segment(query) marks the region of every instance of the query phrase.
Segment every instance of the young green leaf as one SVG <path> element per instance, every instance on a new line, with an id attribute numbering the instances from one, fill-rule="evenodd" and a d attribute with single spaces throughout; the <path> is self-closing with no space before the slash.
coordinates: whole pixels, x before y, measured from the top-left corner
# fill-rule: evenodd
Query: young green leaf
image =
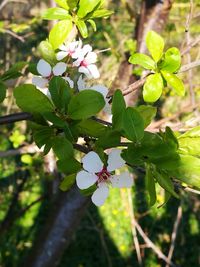
<path id="1" fill-rule="evenodd" d="M 175 48 L 177 47 L 172 47 L 165 52 L 163 61 L 162 62 L 159 67 L 162 69 L 160 70 L 164 70 L 169 72 L 172 73 L 176 72 L 180 67 L 181 65 L 181 55 L 179 49 Z"/>
<path id="2" fill-rule="evenodd" d="M 182 96 L 186 95 L 185 94 L 185 88 L 183 83 L 181 79 L 179 79 L 176 75 L 163 70 L 161 72 L 168 85 L 174 89 L 177 94 L 177 95 Z"/>
<path id="3" fill-rule="evenodd" d="M 70 102 L 68 108 L 68 113 L 70 117 L 74 120 L 79 120 L 86 119 L 100 112 L 105 105 L 105 101 L 103 97 L 100 93 L 93 90 L 83 90 L 73 97 Z"/>
<path id="4" fill-rule="evenodd" d="M 49 36 L 49 40 L 54 49 L 56 49 L 65 41 L 72 29 L 73 24 L 71 19 L 67 19 L 69 20 L 63 20 L 58 22 L 51 30 Z"/>
<path id="5" fill-rule="evenodd" d="M 95 8 L 100 2 L 100 0 L 80 0 L 79 3 L 79 8 L 77 14 L 79 18 L 84 18 L 88 13 L 92 12 Z"/>
<path id="6" fill-rule="evenodd" d="M 156 64 L 154 60 L 148 56 L 144 54 L 138 53 L 133 54 L 129 59 L 129 62 L 132 64 L 136 64 L 141 66 L 146 69 L 153 70 L 156 68 Z"/>
<path id="7" fill-rule="evenodd" d="M 75 23 L 78 28 L 78 29 L 80 33 L 83 38 L 87 38 L 88 36 L 88 31 L 86 23 L 81 19 L 77 19 Z"/>
<path id="8" fill-rule="evenodd" d="M 102 18 L 102 17 L 106 18 L 112 15 L 114 12 L 109 10 L 103 9 L 98 9 L 96 10 L 92 13 L 91 19 L 92 18 Z"/>
<path id="9" fill-rule="evenodd" d="M 72 174 L 68 176 L 63 179 L 59 187 L 60 189 L 61 190 L 65 192 L 66 191 L 67 191 L 72 187 L 76 180 L 76 174 Z"/>
<path id="10" fill-rule="evenodd" d="M 155 204 L 157 199 L 156 194 L 155 181 L 150 168 L 148 165 L 146 168 L 146 174 L 145 178 L 146 182 L 146 188 L 149 194 L 150 200 L 150 201 L 149 205 L 152 206 Z"/>
<path id="11" fill-rule="evenodd" d="M 67 10 L 69 9 L 69 4 L 68 6 L 67 0 L 55 0 L 56 3 L 61 7 Z"/>
<path id="12" fill-rule="evenodd" d="M 143 97 L 145 102 L 149 102 L 151 103 L 157 101 L 160 97 L 161 96 L 164 85 L 163 84 L 163 80 L 161 74 L 157 73 L 155 74 L 149 75 L 147 78 L 143 88 Z"/>
<path id="13" fill-rule="evenodd" d="M 53 64 L 57 63 L 57 61 L 55 53 L 53 47 L 49 42 L 50 41 L 43 41 L 39 44 L 38 49 L 40 54 L 43 59 L 52 65 L 55 65 Z"/>
<path id="14" fill-rule="evenodd" d="M 160 35 L 153 31 L 149 31 L 146 36 L 146 44 L 149 51 L 153 59 L 157 62 L 161 59 L 163 53 L 164 45 L 164 41 L 162 37 Z"/>
<path id="15" fill-rule="evenodd" d="M 79 0 L 65 0 L 67 3 L 71 11 L 72 9 L 72 12 L 75 8 L 76 10 Z"/>
<path id="16" fill-rule="evenodd" d="M 23 61 L 21 62 L 16 63 L 9 68 L 11 69 L 9 69 L 2 75 L 1 76 L 1 81 L 4 81 L 17 78 L 23 75 L 22 74 L 20 71 L 29 63 Z"/>
<path id="17" fill-rule="evenodd" d="M 55 8 L 50 8 L 46 10 L 45 11 L 42 16 L 43 19 L 50 20 L 61 20 L 70 19 L 72 18 L 70 14 L 69 16 L 69 12 L 65 9 L 57 7 L 53 7 Z"/>
<path id="18" fill-rule="evenodd" d="M 90 24 L 92 27 L 95 33 L 97 29 L 95 21 L 92 19 L 88 19 L 87 22 L 90 23 Z"/>
<path id="19" fill-rule="evenodd" d="M 113 97 L 112 102 L 112 112 L 113 116 L 112 121 L 113 129 L 117 130 L 121 130 L 122 129 L 122 125 L 123 113 L 126 108 L 126 104 L 123 96 L 121 90 L 116 90 Z"/>
<path id="20" fill-rule="evenodd" d="M 157 108 L 149 105 L 141 105 L 137 107 L 136 108 L 136 109 L 140 114 L 142 117 L 144 121 L 144 126 L 145 128 L 151 123 L 152 119 L 156 116 Z"/>
<path id="21" fill-rule="evenodd" d="M 126 138 L 132 141 L 139 141 L 143 138 L 144 134 L 144 122 L 142 117 L 139 112 L 136 109 L 129 107 L 123 112 L 123 128 L 125 135 Z"/>
<path id="22" fill-rule="evenodd" d="M 69 86 L 62 77 L 53 77 L 49 83 L 49 89 L 51 96 L 51 98 L 53 102 L 59 111 L 66 113 L 68 108 L 68 105 L 70 101 L 71 97 L 70 88 Z"/>
<path id="23" fill-rule="evenodd" d="M 4 98 L 5 100 L 6 94 L 6 87 L 4 83 L 0 81 L 0 103 L 3 102 Z"/>
<path id="24" fill-rule="evenodd" d="M 14 95 L 17 104 L 23 111 L 33 113 L 39 113 L 43 114 L 54 111 L 54 108 L 48 97 L 47 97 L 33 85 L 29 84 L 23 84 L 25 85 L 21 85 L 14 89 Z"/>

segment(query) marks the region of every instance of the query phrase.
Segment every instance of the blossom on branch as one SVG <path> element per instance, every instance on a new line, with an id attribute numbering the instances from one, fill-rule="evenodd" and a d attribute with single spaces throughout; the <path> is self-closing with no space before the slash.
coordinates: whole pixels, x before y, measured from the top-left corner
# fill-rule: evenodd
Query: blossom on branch
<path id="1" fill-rule="evenodd" d="M 62 76 L 65 72 L 67 68 L 67 64 L 63 63 L 65 62 L 61 62 L 57 63 L 53 68 L 48 62 L 44 61 L 46 60 L 40 59 L 37 65 L 37 69 L 38 73 L 42 76 L 34 76 L 32 80 L 32 83 L 38 87 L 41 88 L 45 88 L 52 77 L 53 76 Z"/>
<path id="2" fill-rule="evenodd" d="M 66 44 L 61 45 L 59 48 L 61 51 L 58 52 L 56 56 L 57 60 L 59 60 L 59 61 L 63 59 L 68 56 L 69 56 L 74 59 L 77 59 L 79 57 L 81 50 L 82 46 L 82 42 L 80 39 L 79 41 L 75 41 L 70 43 L 66 45 Z"/>
<path id="3" fill-rule="evenodd" d="M 114 175 L 114 171 L 124 166 L 125 162 L 120 155 L 122 150 L 118 149 L 113 149 L 108 155 L 107 167 L 104 164 L 98 154 L 92 151 L 85 155 L 82 159 L 83 166 L 83 170 L 78 173 L 76 177 L 77 186 L 81 189 L 86 189 L 90 187 L 96 183 L 97 187 L 92 196 L 92 202 L 97 206 L 103 205 L 109 194 L 109 185 L 115 188 L 130 188 L 133 184 L 133 180 L 128 171 L 124 172 L 119 175 Z"/>
<path id="4" fill-rule="evenodd" d="M 84 73 L 89 79 L 94 78 L 96 79 L 100 77 L 100 75 L 99 71 L 97 67 L 94 63 L 98 62 L 97 61 L 97 54 L 94 52 L 92 52 L 92 48 L 91 46 L 87 44 L 88 45 L 84 45 L 82 49 L 79 51 L 77 60 L 73 62 L 73 66 L 74 66 L 78 67 L 78 71 L 81 73 Z"/>

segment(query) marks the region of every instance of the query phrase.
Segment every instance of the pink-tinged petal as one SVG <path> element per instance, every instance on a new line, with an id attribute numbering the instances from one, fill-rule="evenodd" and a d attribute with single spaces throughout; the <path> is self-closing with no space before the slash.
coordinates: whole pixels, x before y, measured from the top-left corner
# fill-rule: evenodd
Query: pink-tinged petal
<path id="1" fill-rule="evenodd" d="M 86 55 L 85 60 L 86 61 L 88 65 L 91 64 L 96 63 L 97 59 L 97 54 L 95 52 L 91 52 Z"/>
<path id="2" fill-rule="evenodd" d="M 110 180 L 112 184 L 113 187 L 116 188 L 129 188 L 133 186 L 133 178 L 131 177 L 129 172 L 125 172 L 120 175 L 116 175 L 112 176 L 112 178 Z"/>
<path id="3" fill-rule="evenodd" d="M 75 42 L 71 42 L 69 45 L 69 49 L 72 51 L 76 49 L 78 47 L 79 41 L 73 41 Z"/>
<path id="4" fill-rule="evenodd" d="M 32 83 L 37 87 L 41 88 L 45 88 L 48 83 L 48 79 L 42 78 L 44 77 L 34 76 L 32 80 Z"/>
<path id="5" fill-rule="evenodd" d="M 79 172 L 78 172 L 76 177 L 76 181 L 77 185 L 80 189 L 86 189 L 95 184 L 98 179 L 98 178 L 99 177 L 94 174 L 89 173 L 83 170 Z"/>
<path id="6" fill-rule="evenodd" d="M 84 45 L 82 49 L 82 55 L 85 56 L 86 54 L 91 52 L 92 51 L 92 47 L 88 44 L 86 45 Z"/>
<path id="7" fill-rule="evenodd" d="M 97 206 L 102 206 L 105 202 L 109 194 L 109 189 L 105 183 L 102 183 L 98 185 L 98 187 L 93 194 L 91 200 L 92 198 L 92 202 Z"/>
<path id="8" fill-rule="evenodd" d="M 125 165 L 125 161 L 122 159 L 121 154 L 121 150 L 119 149 L 112 149 L 112 150 L 108 155 L 108 164 L 107 168 L 109 172 L 113 171 L 122 167 Z"/>
<path id="9" fill-rule="evenodd" d="M 87 68 L 89 71 L 91 75 L 94 79 L 98 79 L 100 76 L 99 70 L 98 69 L 96 65 L 92 64 L 90 65 L 88 65 Z"/>
<path id="10" fill-rule="evenodd" d="M 108 88 L 103 85 L 95 85 L 90 88 L 102 94 L 105 99 L 108 93 Z"/>
<path id="11" fill-rule="evenodd" d="M 38 73 L 42 75 L 44 77 L 49 77 L 51 75 L 52 69 L 51 65 L 47 62 L 45 60 L 41 59 L 41 61 L 40 59 L 37 65 L 37 69 Z"/>
<path id="12" fill-rule="evenodd" d="M 78 70 L 80 73 L 84 73 L 87 77 L 87 78 L 91 79 L 92 77 L 92 76 L 89 70 L 87 70 L 89 69 L 83 66 L 81 66 L 81 68 L 80 66 Z"/>
<path id="13" fill-rule="evenodd" d="M 69 53 L 66 51 L 61 51 L 57 53 L 56 57 L 59 62 L 61 60 L 68 56 Z"/>
<path id="14" fill-rule="evenodd" d="M 83 168 L 90 173 L 96 173 L 100 172 L 103 168 L 103 163 L 100 158 L 98 154 L 92 151 L 91 151 L 82 158 Z"/>
<path id="15" fill-rule="evenodd" d="M 68 77 L 63 77 L 64 80 L 67 81 L 70 87 L 70 88 L 74 88 L 74 81 Z"/>
<path id="16" fill-rule="evenodd" d="M 79 91 L 81 91 L 85 89 L 86 89 L 85 82 L 82 75 L 81 74 L 77 82 L 77 86 Z"/>
<path id="17" fill-rule="evenodd" d="M 84 59 L 84 58 L 81 53 L 81 49 L 78 48 L 72 53 L 71 57 L 74 59 L 79 59 L 80 57 L 81 61 Z"/>
<path id="18" fill-rule="evenodd" d="M 66 71 L 67 67 L 67 66 L 64 62 L 60 62 L 56 64 L 53 68 L 53 74 L 56 76 L 60 76 Z"/>

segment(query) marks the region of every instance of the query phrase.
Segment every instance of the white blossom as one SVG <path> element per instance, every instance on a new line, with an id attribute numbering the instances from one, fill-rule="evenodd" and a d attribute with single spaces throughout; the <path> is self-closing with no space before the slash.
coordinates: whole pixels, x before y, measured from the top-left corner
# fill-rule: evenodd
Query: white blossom
<path id="1" fill-rule="evenodd" d="M 97 206 L 103 205 L 109 194 L 109 185 L 115 188 L 130 188 L 133 184 L 133 180 L 130 175 L 127 171 L 122 173 L 118 175 L 113 174 L 114 171 L 124 166 L 125 162 L 121 157 L 121 149 L 113 149 L 108 155 L 107 167 L 104 165 L 97 153 L 92 151 L 87 154 L 82 158 L 83 170 L 78 173 L 76 177 L 77 186 L 81 189 L 86 189 L 90 187 L 95 184 L 97 185 L 97 188 L 92 195 L 92 202 Z"/>
<path id="2" fill-rule="evenodd" d="M 40 75 L 41 76 L 34 76 L 32 80 L 32 83 L 38 87 L 40 88 L 44 88 L 46 87 L 48 83 L 50 78 L 53 76 L 62 76 L 65 71 L 66 71 L 67 67 L 67 65 L 63 62 L 61 62 L 57 63 L 53 68 L 48 62 L 44 61 L 46 60 L 40 59 L 37 65 L 37 70 Z"/>
<path id="3" fill-rule="evenodd" d="M 97 54 L 94 52 L 92 52 L 92 48 L 91 46 L 87 44 L 88 45 L 84 45 L 82 49 L 78 52 L 78 56 L 77 60 L 73 62 L 73 66 L 74 66 L 78 67 L 78 71 L 81 73 L 84 73 L 89 79 L 94 78 L 96 79 L 100 77 L 100 75 L 99 71 L 97 67 L 94 63 L 98 62 L 97 61 Z"/>
<path id="4" fill-rule="evenodd" d="M 109 98 L 108 100 L 107 95 L 109 91 L 107 87 L 103 85 L 99 85 L 87 86 L 82 76 L 83 75 L 81 75 L 78 80 L 77 83 L 78 90 L 80 91 L 88 89 L 94 90 L 102 94 L 104 98 L 106 104 L 105 105 L 103 109 L 103 111 L 109 114 L 111 114 L 111 107 L 109 103 Z"/>
<path id="5" fill-rule="evenodd" d="M 80 39 L 79 41 L 75 41 L 68 44 L 64 44 L 59 47 L 60 50 L 62 50 L 58 52 L 56 56 L 57 60 L 59 60 L 59 61 L 63 59 L 68 56 L 73 57 L 71 58 L 76 59 L 79 57 L 81 50 L 82 46 L 82 42 Z"/>

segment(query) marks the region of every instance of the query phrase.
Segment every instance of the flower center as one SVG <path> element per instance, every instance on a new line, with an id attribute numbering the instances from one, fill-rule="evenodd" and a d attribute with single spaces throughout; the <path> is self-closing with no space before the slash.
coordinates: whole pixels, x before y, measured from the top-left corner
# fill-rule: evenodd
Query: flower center
<path id="1" fill-rule="evenodd" d="M 98 181 L 98 183 L 107 182 L 109 179 L 111 175 L 107 170 L 106 166 L 105 168 L 104 166 L 103 168 L 98 174 L 97 172 L 98 179 L 97 183 Z"/>
<path id="2" fill-rule="evenodd" d="M 87 60 L 84 60 L 79 64 L 83 67 L 87 67 L 88 65 L 86 61 Z"/>

